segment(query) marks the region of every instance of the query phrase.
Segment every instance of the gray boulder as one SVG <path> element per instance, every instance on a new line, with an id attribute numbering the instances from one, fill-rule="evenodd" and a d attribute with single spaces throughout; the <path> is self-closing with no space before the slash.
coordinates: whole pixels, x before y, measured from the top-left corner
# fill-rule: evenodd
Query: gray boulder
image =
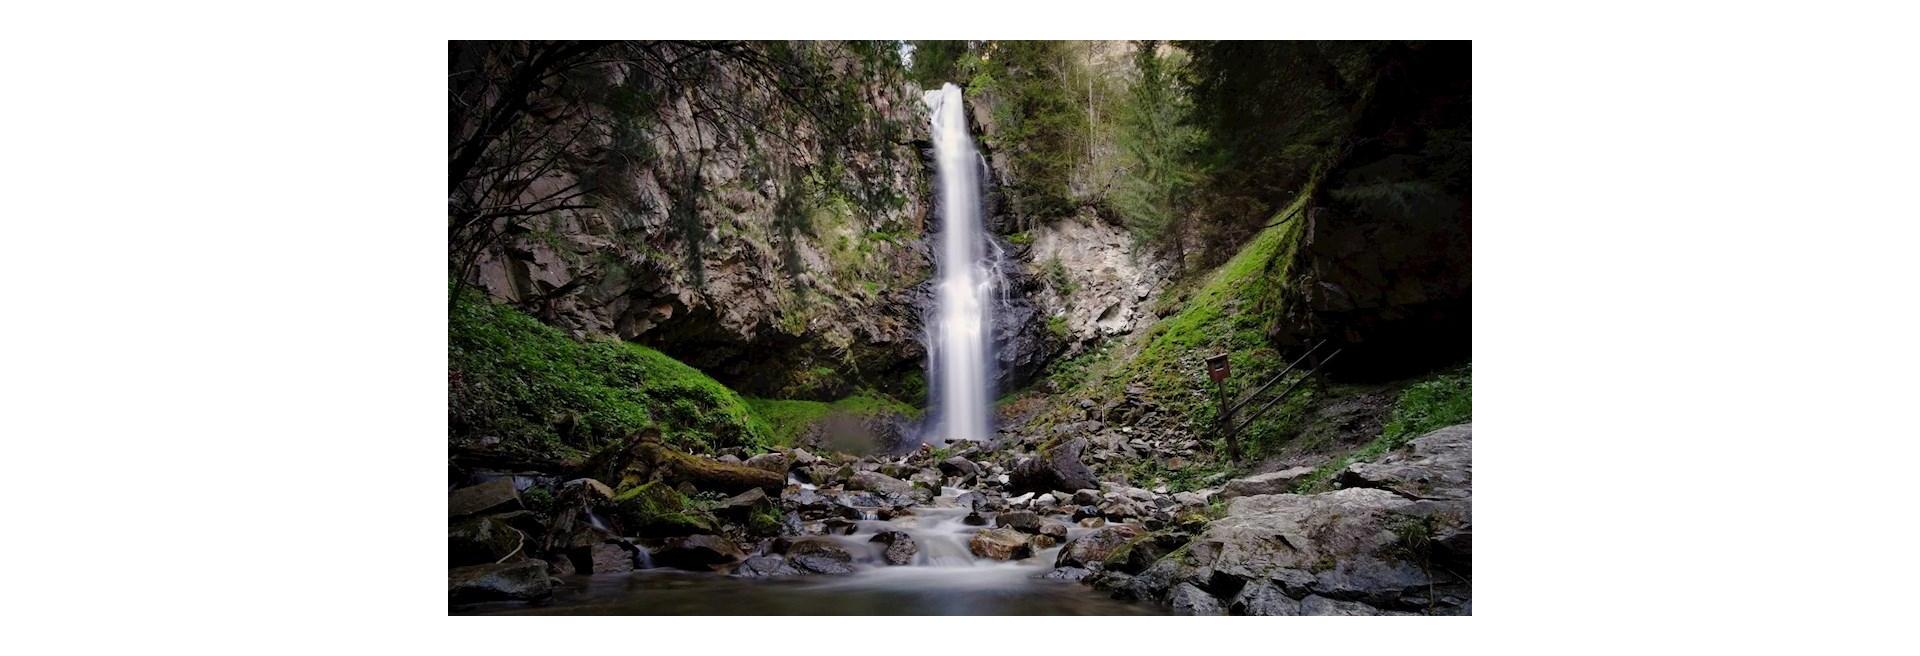
<path id="1" fill-rule="evenodd" d="M 1216 598 L 1191 583 L 1181 583 L 1174 588 L 1167 598 L 1167 603 L 1176 615 L 1202 616 L 1209 615 L 1227 615 L 1226 607 Z"/>
<path id="2" fill-rule="evenodd" d="M 826 539 L 803 539 L 794 542 L 787 547 L 786 556 L 789 563 L 806 573 L 834 575 L 845 575 L 854 573 L 851 554 L 834 541 Z"/>
<path id="3" fill-rule="evenodd" d="M 1056 490 L 1098 489 L 1099 485 L 1092 472 L 1081 460 L 1081 453 L 1085 446 L 1085 439 L 1074 438 L 1044 451 L 1034 457 L 1019 461 L 1010 476 L 1009 483 L 1014 491 L 1046 493 Z"/>
<path id="4" fill-rule="evenodd" d="M 785 453 L 771 452 L 757 455 L 747 459 L 744 463 L 748 466 L 774 472 L 783 476 L 787 473 L 790 462 L 789 458 Z"/>
<path id="5" fill-rule="evenodd" d="M 449 571 L 449 595 L 451 603 L 459 603 L 496 600 L 537 600 L 551 595 L 551 581 L 546 571 L 546 563 L 538 560 L 522 560 L 507 563 L 487 564 L 456 568 Z"/>
<path id="6" fill-rule="evenodd" d="M 1300 602 L 1287 596 L 1280 587 L 1268 581 L 1255 581 L 1245 585 L 1228 606 L 1229 614 L 1236 615 L 1263 616 L 1296 616 L 1301 614 Z"/>
<path id="7" fill-rule="evenodd" d="M 1335 484 L 1345 488 L 1371 488 L 1387 490 L 1408 498 L 1438 500 L 1457 500 L 1471 498 L 1472 450 L 1472 424 L 1462 424 L 1435 430 L 1413 440 L 1403 447 L 1388 453 L 1371 463 L 1351 463 L 1338 476 Z"/>
<path id="8" fill-rule="evenodd" d="M 1196 541 L 1195 551 L 1213 571 L 1246 581 L 1271 580 L 1281 583 L 1293 597 L 1309 592 L 1347 599 L 1391 600 L 1424 588 L 1432 581 L 1426 573 L 1403 557 L 1397 528 L 1415 520 L 1413 503 L 1388 492 L 1365 489 L 1348 489 L 1320 495 L 1263 495 L 1237 498 L 1230 502 L 1227 516 L 1212 523 Z"/>
<path id="9" fill-rule="evenodd" d="M 869 542 L 881 543 L 886 545 L 881 558 L 890 565 L 912 565 L 918 550 L 917 544 L 910 535 L 901 531 L 893 530 L 887 530 L 875 535 Z"/>
<path id="10" fill-rule="evenodd" d="M 1102 527 L 1067 542 L 1056 558 L 1055 567 L 1089 567 L 1103 562 L 1115 551 L 1144 533 L 1137 527 L 1125 524 L 1115 524 Z"/>
<path id="11" fill-rule="evenodd" d="M 1300 601 L 1300 614 L 1316 616 L 1376 616 L 1386 614 L 1379 609 L 1360 602 L 1336 600 L 1316 595 L 1310 595 Z"/>
<path id="12" fill-rule="evenodd" d="M 946 459 L 939 463 L 939 469 L 948 475 L 964 477 L 973 476 L 979 474 L 979 468 L 975 463 L 963 457 L 955 456 Z"/>
<path id="13" fill-rule="evenodd" d="M 750 578 L 759 578 L 797 575 L 802 573 L 787 562 L 785 558 L 777 555 L 766 555 L 747 558 L 738 565 L 732 574 L 737 577 Z"/>
<path id="14" fill-rule="evenodd" d="M 1027 533 L 1039 533 L 1043 521 L 1037 513 L 1030 511 L 1010 511 L 999 513 L 995 518 L 996 526 L 1011 528 Z"/>
<path id="15" fill-rule="evenodd" d="M 1224 499 L 1246 496 L 1289 493 L 1295 488 L 1296 484 L 1311 474 L 1315 469 L 1307 467 L 1295 467 L 1285 470 L 1265 473 L 1229 481 L 1220 492 L 1219 496 Z"/>
<path id="16" fill-rule="evenodd" d="M 449 494 L 449 517 L 461 517 L 522 509 L 523 507 L 512 477 L 504 477 L 476 485 L 455 490 Z"/>
<path id="17" fill-rule="evenodd" d="M 1055 580 L 1073 582 L 1081 581 L 1094 573 L 1092 570 L 1078 567 L 1058 567 L 1048 572 L 1043 578 L 1050 580 Z"/>
<path id="18" fill-rule="evenodd" d="M 898 495 L 909 495 L 914 491 L 914 487 L 911 483 L 876 472 L 868 471 L 855 472 L 848 480 L 847 485 L 849 490 L 881 492 Z"/>

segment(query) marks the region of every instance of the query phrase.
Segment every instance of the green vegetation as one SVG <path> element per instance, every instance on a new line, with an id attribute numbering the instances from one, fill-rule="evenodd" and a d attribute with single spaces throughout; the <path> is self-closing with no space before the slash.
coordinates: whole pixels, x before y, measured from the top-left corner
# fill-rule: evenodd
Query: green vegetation
<path id="1" fill-rule="evenodd" d="M 1471 388 L 1471 366 L 1456 371 L 1438 375 L 1408 387 L 1397 401 L 1390 417 L 1380 436 L 1344 457 L 1337 458 L 1320 467 L 1296 486 L 1298 491 L 1308 491 L 1324 487 L 1332 477 L 1351 463 L 1371 461 L 1421 435 L 1436 429 L 1469 421 L 1472 417 Z"/>
<path id="2" fill-rule="evenodd" d="M 1155 459 L 1148 457 L 1135 462 L 1127 470 L 1128 480 L 1136 486 L 1149 487 L 1165 483 L 1171 492 L 1186 492 L 1217 485 L 1240 474 L 1240 470 L 1224 459 L 1212 461 L 1190 463 L 1178 469 L 1172 469 Z"/>
<path id="3" fill-rule="evenodd" d="M 782 524 L 782 516 L 778 507 L 770 503 L 765 503 L 753 509 L 747 519 L 747 528 L 752 535 L 767 537 L 780 535 Z"/>
<path id="4" fill-rule="evenodd" d="M 1075 206 L 1069 183 L 1086 137 L 1086 117 L 1068 90 L 1070 70 L 1078 65 L 1064 41 L 999 41 L 988 43 L 986 55 L 977 61 L 970 89 L 993 96 L 993 118 L 998 128 L 989 147 L 1009 155 L 1013 175 L 1007 193 L 1020 213 L 1033 220 L 1046 220 L 1067 214 Z"/>
<path id="5" fill-rule="evenodd" d="M 1043 273 L 1055 292 L 1064 299 L 1070 296 L 1077 290 L 1077 286 L 1069 276 L 1062 262 L 1057 258 L 1050 258 L 1042 265 Z"/>
<path id="6" fill-rule="evenodd" d="M 625 528 L 642 536 L 685 535 L 695 533 L 712 533 L 717 526 L 713 517 L 701 509 L 688 497 L 661 481 L 653 481 L 622 491 L 614 500 L 616 508 L 615 514 Z"/>
<path id="7" fill-rule="evenodd" d="M 1049 334 L 1053 336 L 1056 341 L 1064 341 L 1068 339 L 1069 335 L 1069 329 L 1065 317 L 1056 315 L 1047 317 L 1046 326 Z"/>
<path id="8" fill-rule="evenodd" d="M 580 454 L 623 437 L 651 423 L 659 426 L 668 445 L 702 452 L 732 446 L 758 447 L 767 443 L 769 431 L 737 394 L 704 374 L 653 349 L 617 340 L 576 340 L 508 306 L 481 299 L 474 292 L 460 293 L 449 314 L 449 434 L 457 440 L 498 437 L 503 448 L 562 457 Z"/>
<path id="9" fill-rule="evenodd" d="M 1244 246 L 1238 254 L 1184 292 L 1184 301 L 1170 301 L 1170 308 L 1179 310 L 1150 326 L 1134 352 L 1117 354 L 1111 341 L 1099 350 L 1051 365 L 1046 376 L 1053 389 L 1066 398 L 1121 398 L 1130 385 L 1140 385 L 1161 409 L 1183 416 L 1204 440 L 1219 408 L 1213 385 L 1204 372 L 1204 358 L 1215 353 L 1227 352 L 1233 369 L 1228 398 L 1235 398 L 1284 367 L 1286 362 L 1267 336 L 1280 315 L 1278 295 L 1283 290 L 1302 222 L 1287 220 L 1303 211 L 1312 195 L 1310 187 L 1265 230 Z M 1174 471 L 1154 462 L 1136 463 L 1128 473 L 1136 483 L 1158 481 L 1183 491 L 1208 486 L 1238 473 L 1224 461 L 1201 459 Z M 1307 387 L 1240 433 L 1250 455 L 1257 458 L 1264 446 L 1280 443 L 1315 392 Z M 1051 416 L 1040 418 L 1042 424 L 1070 421 L 1078 412 L 1070 403 L 1054 404 Z M 1210 444 L 1207 451 L 1225 454 L 1225 444 Z M 1167 299 L 1179 299 L 1182 295 L 1169 289 Z"/>
<path id="10" fill-rule="evenodd" d="M 989 151 L 1006 154 L 1010 176 L 1005 191 L 1023 221 L 1044 221 L 1069 214 L 1078 204 L 1072 188 L 1076 168 L 1086 164 L 1090 126 L 1088 112 L 1077 93 L 1089 83 L 1083 55 L 1071 50 L 1072 44 L 1059 41 L 916 41 L 911 76 L 930 90 L 948 81 L 963 85 L 968 96 L 980 99 L 978 106 L 990 109 L 990 119 L 995 128 L 984 145 Z"/>
<path id="11" fill-rule="evenodd" d="M 1197 157 L 1203 134 L 1191 125 L 1191 107 L 1177 81 L 1182 58 L 1176 50 L 1173 57 L 1163 57 L 1155 40 L 1136 43 L 1135 67 L 1137 75 L 1120 113 L 1118 140 L 1123 149 L 1126 174 L 1112 200 L 1139 241 L 1156 246 L 1179 268 L 1186 259 L 1192 191 L 1202 173 Z"/>
<path id="12" fill-rule="evenodd" d="M 920 412 L 913 407 L 877 392 L 866 391 L 831 402 L 796 400 L 754 399 L 747 400 L 754 413 L 769 426 L 772 443 L 777 446 L 793 446 L 810 426 L 830 415 L 871 416 L 885 414 L 896 414 L 912 417 Z"/>
<path id="13" fill-rule="evenodd" d="M 1122 369 L 1120 380 L 1140 380 L 1163 403 L 1188 415 L 1197 424 L 1211 421 L 1217 405 L 1211 394 L 1196 396 L 1195 390 L 1210 390 L 1213 386 L 1204 374 L 1202 361 L 1217 351 L 1229 354 L 1235 384 L 1242 387 L 1271 375 L 1286 365 L 1266 336 L 1279 310 L 1275 297 L 1283 286 L 1299 235 L 1300 222 L 1288 221 L 1263 231 L 1216 271 L 1188 299 L 1179 312 L 1152 325 L 1140 353 Z M 1280 216 L 1303 212 L 1310 191 Z M 1243 390 L 1229 389 L 1230 396 Z"/>

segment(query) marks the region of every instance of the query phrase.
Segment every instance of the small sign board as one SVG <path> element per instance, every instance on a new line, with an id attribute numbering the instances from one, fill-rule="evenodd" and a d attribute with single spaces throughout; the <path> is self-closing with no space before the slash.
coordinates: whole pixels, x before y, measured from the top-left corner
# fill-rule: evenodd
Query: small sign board
<path id="1" fill-rule="evenodd" d="M 1229 356 L 1225 353 L 1210 356 L 1206 361 L 1207 369 L 1208 374 L 1213 381 L 1217 383 L 1224 381 L 1230 374 L 1230 367 Z"/>

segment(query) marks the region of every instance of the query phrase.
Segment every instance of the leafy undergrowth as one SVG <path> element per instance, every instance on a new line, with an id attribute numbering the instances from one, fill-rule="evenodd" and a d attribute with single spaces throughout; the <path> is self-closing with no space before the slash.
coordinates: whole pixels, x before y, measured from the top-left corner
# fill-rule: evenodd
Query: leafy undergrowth
<path id="1" fill-rule="evenodd" d="M 784 447 L 794 445 L 810 426 L 831 415 L 872 416 L 886 414 L 897 414 L 910 417 L 917 415 L 919 411 L 911 406 L 876 392 L 865 391 L 831 402 L 801 400 L 761 399 L 746 399 L 752 411 L 768 425 L 772 444 Z"/>
<path id="2" fill-rule="evenodd" d="M 1297 491 L 1304 492 L 1322 490 L 1329 484 L 1332 477 L 1351 463 L 1371 461 L 1421 435 L 1439 428 L 1472 421 L 1471 369 L 1469 365 L 1460 369 L 1436 375 L 1408 387 L 1400 396 L 1393 409 L 1391 417 L 1379 436 L 1365 445 L 1342 457 L 1336 458 L 1317 468 L 1312 474 L 1297 485 Z"/>
<path id="3" fill-rule="evenodd" d="M 449 317 L 449 436 L 459 441 L 488 437 L 498 438 L 503 448 L 558 457 L 578 455 L 625 436 L 651 423 L 659 426 L 668 445 L 701 452 L 736 446 L 755 448 L 768 444 L 772 431 L 739 395 L 698 370 L 646 346 L 610 339 L 577 340 L 514 309 L 467 292 L 455 302 Z"/>

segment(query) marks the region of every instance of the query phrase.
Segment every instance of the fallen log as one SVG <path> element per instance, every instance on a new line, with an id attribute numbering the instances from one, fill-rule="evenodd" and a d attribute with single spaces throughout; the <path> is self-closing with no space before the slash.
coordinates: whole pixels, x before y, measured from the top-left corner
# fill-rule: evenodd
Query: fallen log
<path id="1" fill-rule="evenodd" d="M 652 480 L 664 480 L 674 487 L 684 482 L 704 490 L 714 490 L 735 494 L 756 488 L 777 493 L 785 484 L 785 477 L 779 473 L 746 465 L 723 462 L 679 451 L 663 444 L 658 428 L 649 427 L 635 433 L 584 458 L 561 459 L 459 446 L 450 446 L 451 459 L 456 465 L 477 466 L 514 471 L 534 471 L 570 477 L 583 477 L 620 484 L 621 489 Z"/>
<path id="2" fill-rule="evenodd" d="M 703 490 L 716 490 L 734 494 L 757 488 L 770 492 L 777 492 L 785 486 L 785 478 L 780 474 L 760 468 L 708 459 L 674 450 L 655 440 L 643 440 L 634 448 L 635 461 L 628 469 L 645 468 L 651 479 L 667 481 L 675 486 L 685 481 Z"/>
<path id="3" fill-rule="evenodd" d="M 449 460 L 451 464 L 462 469 L 488 469 L 504 471 L 531 472 L 562 474 L 575 472 L 583 466 L 579 459 L 570 460 L 503 450 L 461 445 L 449 445 Z"/>

